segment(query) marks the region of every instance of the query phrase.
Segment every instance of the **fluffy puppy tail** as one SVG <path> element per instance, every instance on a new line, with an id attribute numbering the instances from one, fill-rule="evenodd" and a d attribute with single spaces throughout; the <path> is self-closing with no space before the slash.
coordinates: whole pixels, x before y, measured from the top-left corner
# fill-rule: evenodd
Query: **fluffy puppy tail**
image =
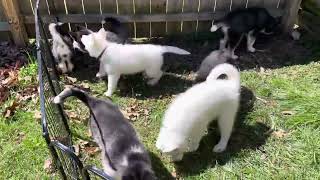
<path id="1" fill-rule="evenodd" d="M 91 99 L 91 98 L 87 93 L 82 90 L 79 89 L 74 87 L 66 87 L 61 93 L 55 97 L 54 97 L 53 101 L 55 104 L 59 104 L 64 102 L 65 99 L 71 96 L 73 96 L 77 98 L 87 105 L 88 107 Z"/>
<path id="2" fill-rule="evenodd" d="M 171 46 L 162 46 L 163 50 L 163 53 L 168 52 L 168 53 L 172 53 L 182 55 L 190 55 L 191 53 L 183 49 L 177 47 Z"/>
<path id="3" fill-rule="evenodd" d="M 234 82 L 235 85 L 239 90 L 240 86 L 240 74 L 238 70 L 233 65 L 225 63 L 224 63 L 216 66 L 210 73 L 206 80 L 207 81 L 212 81 L 217 80 L 217 79 L 220 75 L 224 74 L 226 75 L 228 79 L 226 80 Z"/>
<path id="4" fill-rule="evenodd" d="M 212 25 L 210 29 L 211 32 L 215 32 L 216 31 L 220 28 L 225 25 L 223 22 L 219 21 L 212 23 Z"/>

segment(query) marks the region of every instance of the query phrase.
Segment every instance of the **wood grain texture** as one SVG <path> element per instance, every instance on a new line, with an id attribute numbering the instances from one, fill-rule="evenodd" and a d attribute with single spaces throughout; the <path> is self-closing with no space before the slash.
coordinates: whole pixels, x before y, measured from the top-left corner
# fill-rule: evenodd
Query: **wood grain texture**
<path id="1" fill-rule="evenodd" d="M 182 5 L 183 0 L 167 0 L 167 10 L 168 14 L 179 13 L 181 13 Z M 181 31 L 181 20 L 183 19 L 177 19 L 176 22 L 174 22 L 167 20 L 166 26 L 167 34 L 173 34 L 180 33 Z"/>
<path id="2" fill-rule="evenodd" d="M 189 12 L 198 13 L 198 10 L 199 0 L 184 0 L 184 12 Z M 182 25 L 182 31 L 183 33 L 187 33 L 196 32 L 197 30 L 197 19 L 196 21 L 190 22 L 183 22 Z"/>
<path id="3" fill-rule="evenodd" d="M 157 37 L 164 36 L 166 33 L 166 23 L 164 22 L 152 22 L 151 25 L 151 33 L 152 37 Z M 162 13 L 165 14 L 166 10 L 166 0 L 152 0 L 151 9 L 152 14 Z"/>
<path id="4" fill-rule="evenodd" d="M 124 16 L 129 15 L 133 15 L 134 14 L 133 7 L 133 0 L 118 0 L 119 16 L 116 17 L 119 18 L 124 22 L 127 22 L 127 24 L 126 24 L 129 30 L 129 36 L 131 37 L 135 37 L 135 30 L 133 21 L 129 21 L 128 19 L 124 18 Z M 123 16 L 120 15 L 125 15 Z"/>
<path id="5" fill-rule="evenodd" d="M 214 0 L 201 0 L 200 5 L 200 12 L 213 12 L 214 4 Z M 211 26 L 211 24 L 212 20 L 208 20 L 210 21 L 199 21 L 198 24 L 198 32 L 208 32 Z"/>
<path id="6" fill-rule="evenodd" d="M 17 46 L 24 47 L 28 44 L 28 38 L 23 19 L 21 16 L 21 14 L 19 6 L 17 0 L 1 0 L 2 6 L 7 20 L 10 26 L 10 30 L 13 38 L 13 40 Z"/>
<path id="7" fill-rule="evenodd" d="M 150 14 L 150 0 L 134 0 L 135 4 L 135 13 L 139 15 L 140 14 Z M 150 37 L 150 22 L 137 22 L 136 25 L 136 36 L 137 38 L 142 37 Z"/>

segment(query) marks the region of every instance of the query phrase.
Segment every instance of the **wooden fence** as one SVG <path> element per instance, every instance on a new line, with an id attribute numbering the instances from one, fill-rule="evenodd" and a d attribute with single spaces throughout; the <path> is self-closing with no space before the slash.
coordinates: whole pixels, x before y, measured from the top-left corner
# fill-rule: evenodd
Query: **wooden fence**
<path id="1" fill-rule="evenodd" d="M 149 37 L 162 36 L 166 34 L 185 33 L 205 31 L 209 31 L 212 19 L 216 19 L 221 17 L 231 10 L 236 8 L 243 7 L 260 6 L 265 7 L 275 16 L 284 15 L 283 21 L 284 29 L 290 30 L 296 17 L 301 0 L 40 0 L 40 12 L 45 23 L 55 22 L 57 16 L 61 22 L 69 22 L 72 30 L 75 24 L 85 25 L 94 30 L 98 29 L 102 26 L 100 22 L 106 16 L 112 16 L 117 17 L 128 24 L 130 31 L 131 37 Z M 11 31 L 12 39 L 19 45 L 24 46 L 27 37 L 31 38 L 35 36 L 34 29 L 34 13 L 36 0 L 1 0 L 0 9 L 0 31 Z"/>

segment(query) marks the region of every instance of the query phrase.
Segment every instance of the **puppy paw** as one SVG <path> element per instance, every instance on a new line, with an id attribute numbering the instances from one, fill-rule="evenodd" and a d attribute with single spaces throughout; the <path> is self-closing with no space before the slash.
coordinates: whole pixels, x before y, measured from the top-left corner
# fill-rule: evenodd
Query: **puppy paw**
<path id="1" fill-rule="evenodd" d="M 256 49 L 252 47 L 248 48 L 248 51 L 253 53 L 254 51 L 255 53 Z"/>
<path id="2" fill-rule="evenodd" d="M 101 74 L 98 72 L 96 75 L 97 78 L 101 78 Z"/>
<path id="3" fill-rule="evenodd" d="M 221 153 L 221 152 L 225 151 L 226 147 L 227 146 L 223 145 L 218 144 L 214 146 L 216 147 L 213 148 L 213 152 L 217 153 Z"/>

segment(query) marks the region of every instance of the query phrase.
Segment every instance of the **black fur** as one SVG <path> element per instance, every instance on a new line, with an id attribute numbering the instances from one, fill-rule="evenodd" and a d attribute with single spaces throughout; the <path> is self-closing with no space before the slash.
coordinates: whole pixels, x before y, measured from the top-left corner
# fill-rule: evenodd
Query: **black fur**
<path id="1" fill-rule="evenodd" d="M 273 33 L 277 28 L 280 23 L 281 18 L 273 18 L 265 8 L 255 7 L 245 9 L 237 9 L 229 13 L 223 18 L 219 20 L 215 21 L 213 25 L 217 25 L 218 28 L 223 27 L 228 27 L 228 32 L 229 40 L 226 44 L 232 49 L 237 47 L 240 37 L 244 34 L 248 34 L 252 30 L 252 36 L 256 37 L 263 29 L 265 33 Z"/>
<path id="2" fill-rule="evenodd" d="M 116 34 L 121 40 L 123 45 L 127 40 L 128 38 L 128 30 L 126 26 L 117 19 L 112 17 L 108 17 L 104 19 L 105 23 L 104 24 L 104 29 L 105 27 L 106 31 L 110 31 Z"/>
<path id="3" fill-rule="evenodd" d="M 90 126 L 93 137 L 102 151 L 103 158 L 107 158 L 109 163 L 108 166 L 113 168 L 122 172 L 122 179 L 139 180 L 153 180 L 155 177 L 151 167 L 151 162 L 148 153 L 140 142 L 134 129 L 127 119 L 123 115 L 117 106 L 113 104 L 110 100 L 105 100 L 92 97 L 80 89 L 74 88 L 67 88 L 55 98 L 59 97 L 61 101 L 70 96 L 75 96 L 87 105 L 90 110 Z M 131 152 L 132 147 L 138 147 L 144 152 Z M 124 167 L 123 162 L 124 158 L 127 158 L 128 165 Z"/>

